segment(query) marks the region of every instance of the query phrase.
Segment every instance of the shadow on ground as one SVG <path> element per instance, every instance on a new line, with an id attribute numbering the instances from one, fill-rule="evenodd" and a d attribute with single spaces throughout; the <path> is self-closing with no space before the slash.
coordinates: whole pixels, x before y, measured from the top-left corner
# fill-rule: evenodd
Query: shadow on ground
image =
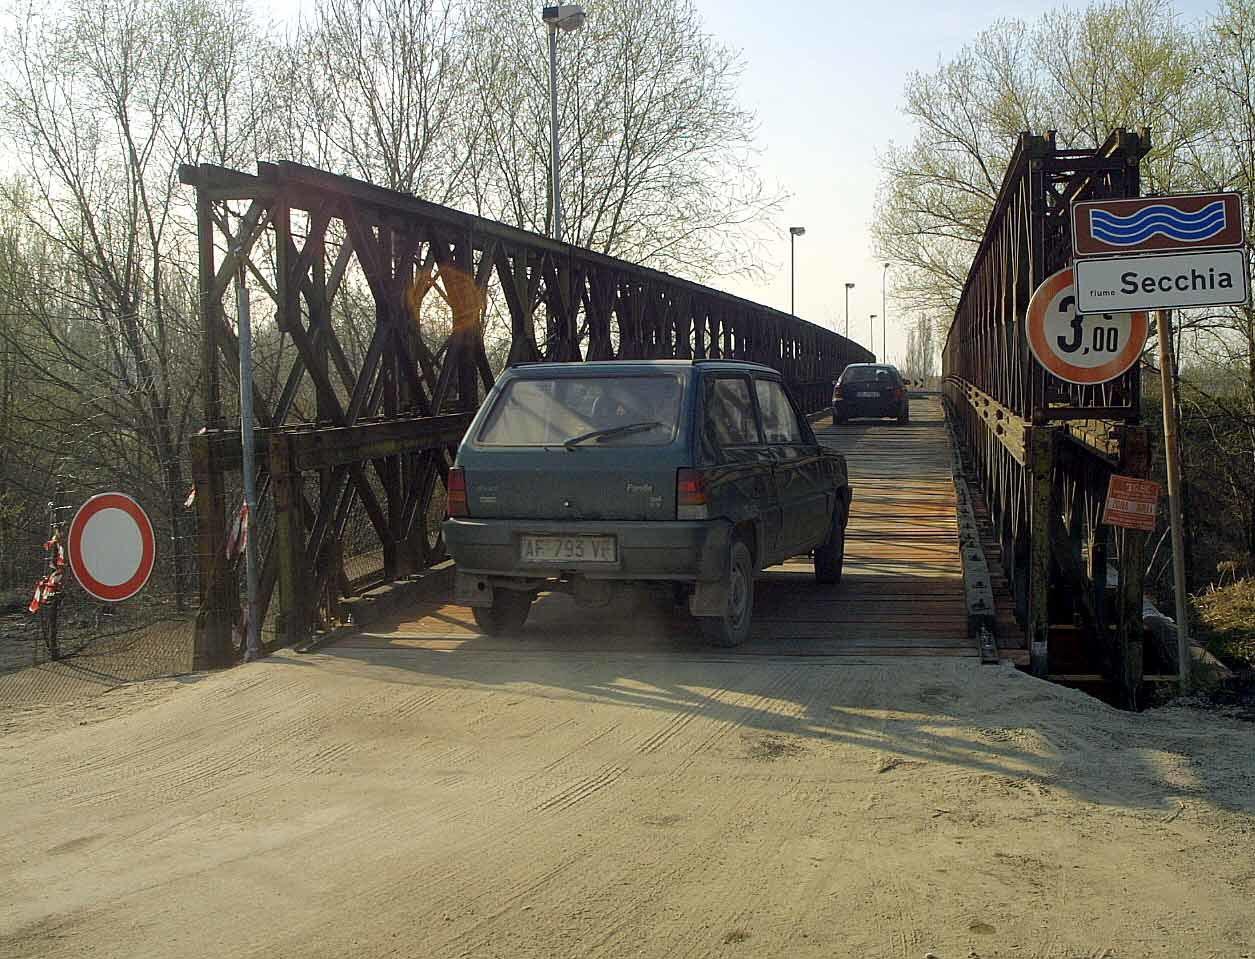
<path id="1" fill-rule="evenodd" d="M 451 684 L 463 689 L 582 702 L 594 710 L 604 704 L 657 711 L 726 728 L 874 751 L 887 769 L 903 763 L 939 764 L 951 775 L 980 775 L 998 790 L 1058 790 L 1098 804 L 1132 810 L 1171 812 L 1186 799 L 1233 811 L 1255 813 L 1255 726 L 1211 712 L 1170 707 L 1136 715 L 1118 711 L 1082 693 L 1045 683 L 1015 670 L 957 658 L 781 656 L 768 651 L 711 651 L 695 637 L 653 636 L 645 649 L 628 653 L 591 638 L 580 649 L 571 641 L 555 646 L 538 631 L 505 643 L 457 642 L 446 648 L 364 648 L 341 644 L 305 657 L 289 653 L 272 662 L 279 669 L 345 670 L 391 684 Z"/>

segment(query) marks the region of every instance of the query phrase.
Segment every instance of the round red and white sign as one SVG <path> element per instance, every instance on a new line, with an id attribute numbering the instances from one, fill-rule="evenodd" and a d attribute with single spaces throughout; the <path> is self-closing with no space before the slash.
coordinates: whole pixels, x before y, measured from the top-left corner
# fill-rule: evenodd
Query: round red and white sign
<path id="1" fill-rule="evenodd" d="M 134 499 L 122 493 L 111 492 L 93 496 L 76 513 L 70 525 L 67 540 L 67 550 L 70 566 L 80 585 L 95 598 L 108 602 L 119 602 L 134 596 L 143 588 L 152 572 L 155 560 L 155 539 L 152 525 L 147 515 Z"/>
<path id="2" fill-rule="evenodd" d="M 1145 346 L 1148 333 L 1148 318 L 1145 312 L 1082 315 L 1076 312 L 1077 297 L 1072 268 L 1065 268 L 1048 277 L 1033 294 L 1027 312 L 1026 333 L 1030 348 L 1040 364 L 1058 378 L 1076 384 L 1093 385 L 1109 381 L 1123 374 L 1137 362 Z"/>

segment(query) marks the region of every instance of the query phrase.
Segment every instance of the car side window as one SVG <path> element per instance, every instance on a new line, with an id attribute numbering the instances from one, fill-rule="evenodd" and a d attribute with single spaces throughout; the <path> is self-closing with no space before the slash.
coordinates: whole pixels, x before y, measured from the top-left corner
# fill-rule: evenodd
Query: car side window
<path id="1" fill-rule="evenodd" d="M 761 444 L 761 440 L 750 391 L 748 379 L 741 377 L 717 377 L 707 381 L 703 430 L 717 447 L 721 448 Z"/>
<path id="2" fill-rule="evenodd" d="M 802 444 L 804 435 L 792 406 L 780 383 L 772 380 L 756 379 L 755 386 L 766 442 L 772 444 Z"/>

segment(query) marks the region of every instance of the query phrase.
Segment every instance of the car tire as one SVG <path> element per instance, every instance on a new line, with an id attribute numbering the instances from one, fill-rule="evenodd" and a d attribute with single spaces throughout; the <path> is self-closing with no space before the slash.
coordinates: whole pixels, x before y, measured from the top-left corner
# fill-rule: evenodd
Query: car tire
<path id="1" fill-rule="evenodd" d="M 498 588 L 494 591 L 493 604 L 489 607 L 473 607 L 472 612 L 476 623 L 485 634 L 495 636 L 520 630 L 527 620 L 534 597 L 532 593 L 516 590 Z"/>
<path id="2" fill-rule="evenodd" d="M 909 409 L 908 409 L 897 417 L 897 423 L 900 425 L 907 425 L 910 421 Z"/>
<path id="3" fill-rule="evenodd" d="M 842 578 L 845 542 L 845 534 L 848 514 L 846 505 L 842 499 L 834 513 L 828 539 L 814 550 L 814 568 L 816 580 L 820 585 L 838 585 Z"/>
<path id="4" fill-rule="evenodd" d="M 722 616 L 701 617 L 699 621 L 705 638 L 711 645 L 722 648 L 731 648 L 741 645 L 749 636 L 752 616 L 754 585 L 754 570 L 752 557 L 748 547 L 742 540 L 734 540 L 729 553 L 728 586 L 729 608 Z"/>

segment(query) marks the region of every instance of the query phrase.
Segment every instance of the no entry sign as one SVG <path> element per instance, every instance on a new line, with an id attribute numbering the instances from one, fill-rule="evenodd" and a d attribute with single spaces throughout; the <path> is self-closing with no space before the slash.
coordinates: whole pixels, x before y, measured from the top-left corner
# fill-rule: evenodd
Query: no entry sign
<path id="1" fill-rule="evenodd" d="M 1067 268 L 1052 275 L 1040 285 L 1031 298 L 1027 314 L 1026 333 L 1030 348 L 1041 365 L 1058 378 L 1072 383 L 1091 385 L 1106 382 L 1121 375 L 1137 362 L 1145 345 L 1148 332 L 1147 315 L 1140 312 L 1099 313 L 1086 315 L 1079 313 L 1072 268 Z"/>
<path id="2" fill-rule="evenodd" d="M 137 594 L 145 585 L 153 569 L 155 558 L 155 538 L 150 520 L 135 500 L 123 493 L 111 492 L 93 496 L 78 511 L 71 522 L 67 539 L 67 550 L 70 566 L 80 585 L 92 596 L 106 602 L 120 602 Z"/>

